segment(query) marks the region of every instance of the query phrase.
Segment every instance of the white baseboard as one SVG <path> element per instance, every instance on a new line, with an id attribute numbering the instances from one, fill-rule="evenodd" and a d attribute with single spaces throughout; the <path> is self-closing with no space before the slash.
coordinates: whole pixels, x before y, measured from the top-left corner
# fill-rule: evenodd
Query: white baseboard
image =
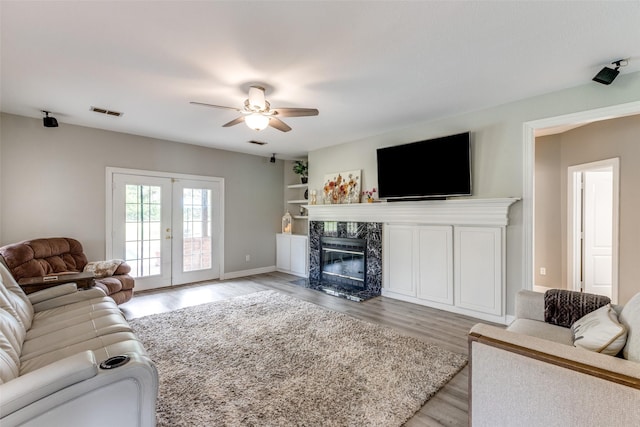
<path id="1" fill-rule="evenodd" d="M 244 270 L 232 272 L 225 272 L 220 278 L 221 280 L 225 280 L 243 277 L 272 272 L 276 271 L 276 265 L 272 266 L 257 268 L 248 270 Z"/>

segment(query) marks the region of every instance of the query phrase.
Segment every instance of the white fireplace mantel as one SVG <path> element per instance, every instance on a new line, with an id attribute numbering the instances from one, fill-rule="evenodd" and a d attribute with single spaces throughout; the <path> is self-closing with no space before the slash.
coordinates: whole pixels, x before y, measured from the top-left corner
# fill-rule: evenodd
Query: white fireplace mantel
<path id="1" fill-rule="evenodd" d="M 325 205 L 307 205 L 309 221 L 377 222 L 399 224 L 437 224 L 483 226 L 506 226 L 508 222 L 508 212 L 511 205 L 521 199 L 517 198 L 494 198 L 490 199 L 459 199 L 435 201 L 399 202 L 359 203 L 355 204 Z"/>

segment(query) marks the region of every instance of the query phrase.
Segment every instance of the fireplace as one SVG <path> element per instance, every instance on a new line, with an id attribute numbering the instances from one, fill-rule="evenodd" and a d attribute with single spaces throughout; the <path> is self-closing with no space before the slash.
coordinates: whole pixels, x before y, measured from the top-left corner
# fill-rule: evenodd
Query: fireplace
<path id="1" fill-rule="evenodd" d="M 363 301 L 380 295 L 382 282 L 382 223 L 365 222 L 319 221 L 309 221 L 309 278 L 295 281 L 296 284 L 355 301 Z"/>
<path id="2" fill-rule="evenodd" d="M 363 239 L 345 238 L 321 237 L 321 281 L 327 284 L 334 284 L 346 287 L 353 287 L 359 290 L 365 289 L 366 266 L 366 241 Z"/>

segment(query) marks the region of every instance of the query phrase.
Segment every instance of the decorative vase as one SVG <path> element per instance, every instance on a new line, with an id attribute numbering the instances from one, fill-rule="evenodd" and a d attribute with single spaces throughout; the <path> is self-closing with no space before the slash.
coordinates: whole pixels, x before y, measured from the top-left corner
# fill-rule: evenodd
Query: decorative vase
<path id="1" fill-rule="evenodd" d="M 304 193 L 304 198 L 306 201 L 309 197 L 309 192 L 307 188 Z"/>

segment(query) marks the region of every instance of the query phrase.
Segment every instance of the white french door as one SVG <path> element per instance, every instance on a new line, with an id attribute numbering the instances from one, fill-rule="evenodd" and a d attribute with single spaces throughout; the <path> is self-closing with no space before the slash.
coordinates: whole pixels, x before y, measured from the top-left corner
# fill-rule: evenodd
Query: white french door
<path id="1" fill-rule="evenodd" d="M 176 179 L 173 183 L 173 232 L 178 238 L 172 239 L 173 279 L 172 284 L 181 284 L 211 279 L 220 277 L 218 243 L 222 225 L 218 219 L 221 217 L 220 202 L 220 182 Z"/>
<path id="2" fill-rule="evenodd" d="M 108 167 L 107 174 L 110 198 L 106 201 L 111 214 L 107 222 L 107 257 L 123 259 L 133 268 L 131 274 L 136 280 L 136 290 L 143 290 L 219 278 L 221 273 L 222 247 L 223 179 L 216 178 L 161 174 L 152 172 L 120 170 Z"/>

